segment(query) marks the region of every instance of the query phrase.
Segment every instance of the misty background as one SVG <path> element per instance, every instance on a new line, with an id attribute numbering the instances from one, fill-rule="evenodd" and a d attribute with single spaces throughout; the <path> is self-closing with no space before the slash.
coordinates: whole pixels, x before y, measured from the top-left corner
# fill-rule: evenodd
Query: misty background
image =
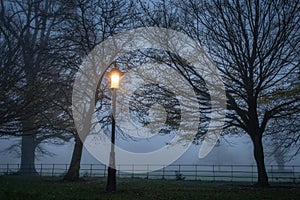
<path id="1" fill-rule="evenodd" d="M 249 138 L 246 134 L 241 136 L 228 136 L 222 137 L 220 141 L 206 157 L 202 159 L 198 159 L 198 152 L 200 148 L 200 145 L 191 145 L 188 151 L 186 152 L 176 161 L 172 164 L 201 165 L 255 165 L 255 161 L 253 157 L 253 147 Z M 74 144 L 73 140 L 62 145 L 42 144 L 42 146 L 50 153 L 41 155 L 37 154 L 35 165 L 44 164 L 69 164 L 71 160 Z M 0 164 L 15 164 L 20 163 L 20 148 L 19 150 L 15 148 L 10 151 L 4 151 L 13 144 L 18 142 L 20 138 L 0 139 Z M 115 139 L 133 152 L 141 152 L 150 151 L 156 148 L 159 148 L 159 145 L 149 141 L 147 146 L 143 143 L 133 141 L 123 140 L 120 137 Z M 273 152 L 274 148 L 270 145 L 266 146 L 266 165 L 280 165 L 282 164 L 277 162 Z M 100 164 L 84 147 L 81 164 Z M 284 165 L 300 165 L 300 156 L 298 155 L 291 157 L 283 154 L 285 160 Z"/>

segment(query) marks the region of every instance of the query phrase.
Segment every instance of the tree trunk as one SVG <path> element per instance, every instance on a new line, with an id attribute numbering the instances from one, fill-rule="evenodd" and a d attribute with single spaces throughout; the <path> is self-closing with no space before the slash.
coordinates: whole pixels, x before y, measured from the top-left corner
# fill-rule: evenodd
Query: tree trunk
<path id="1" fill-rule="evenodd" d="M 21 164 L 20 169 L 18 173 L 22 175 L 38 175 L 38 174 L 35 168 L 35 155 L 36 143 L 34 139 L 34 134 L 27 134 L 29 135 L 24 135 L 22 136 L 21 151 Z"/>
<path id="2" fill-rule="evenodd" d="M 268 187 L 269 185 L 268 178 L 265 166 L 264 157 L 264 153 L 262 141 L 262 138 L 257 136 L 252 137 L 252 139 L 254 147 L 254 155 L 257 167 L 258 176 L 258 180 L 257 185 L 260 187 Z"/>
<path id="3" fill-rule="evenodd" d="M 78 135 L 76 135 L 75 138 L 75 143 L 74 148 L 70 165 L 67 173 L 64 177 L 64 180 L 69 181 L 77 181 L 80 179 L 80 175 L 79 173 L 80 169 L 80 165 L 82 154 L 83 144 Z"/>

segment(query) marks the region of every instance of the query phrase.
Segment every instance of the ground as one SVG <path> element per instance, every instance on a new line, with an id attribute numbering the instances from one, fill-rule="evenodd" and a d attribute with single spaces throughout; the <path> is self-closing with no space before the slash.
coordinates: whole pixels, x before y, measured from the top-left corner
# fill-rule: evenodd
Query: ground
<path id="1" fill-rule="evenodd" d="M 280 184 L 273 185 L 269 188 L 261 189 L 253 186 L 249 183 L 213 182 L 189 181 L 161 180 L 131 179 L 118 179 L 117 192 L 111 194 L 104 192 L 105 184 L 105 179 L 101 178 L 86 179 L 76 183 L 68 182 L 63 182 L 60 178 L 34 177 L 0 176 L 0 200 L 11 199 L 28 199 L 32 200 L 37 199 L 70 199 L 74 200 L 79 199 L 150 199 L 160 200 L 175 199 L 181 200 L 188 199 L 214 200 L 219 199 L 225 200 L 229 199 L 231 200 L 240 199 L 244 200 L 251 199 L 293 200 L 300 199 L 300 184 Z"/>

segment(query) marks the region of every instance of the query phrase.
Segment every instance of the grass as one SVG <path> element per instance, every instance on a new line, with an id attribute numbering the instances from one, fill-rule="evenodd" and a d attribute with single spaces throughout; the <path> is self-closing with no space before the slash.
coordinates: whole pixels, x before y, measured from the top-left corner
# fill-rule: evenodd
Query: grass
<path id="1" fill-rule="evenodd" d="M 269 188 L 263 189 L 253 187 L 249 184 L 242 183 L 218 182 L 185 181 L 165 180 L 128 179 L 118 179 L 117 192 L 111 194 L 104 192 L 105 184 L 105 179 L 90 179 L 83 181 L 74 183 L 61 181 L 57 178 L 33 177 L 0 176 L 0 200 L 11 199 L 41 199 L 45 200 L 52 199 L 70 199 L 74 200 L 79 199 L 150 199 L 160 200 L 175 199 L 181 200 L 188 199 L 216 200 L 217 199 L 228 200 L 226 199 L 235 200 L 239 199 L 244 200 L 252 199 L 293 200 L 300 199 L 300 185 L 294 185 L 292 184 L 283 186 L 275 185 Z"/>

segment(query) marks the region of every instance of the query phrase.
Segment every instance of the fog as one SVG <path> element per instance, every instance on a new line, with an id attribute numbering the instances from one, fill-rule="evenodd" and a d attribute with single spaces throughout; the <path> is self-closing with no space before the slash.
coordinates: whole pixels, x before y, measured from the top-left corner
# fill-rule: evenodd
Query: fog
<path id="1" fill-rule="evenodd" d="M 255 165 L 253 154 L 253 148 L 250 139 L 246 134 L 242 136 L 233 136 L 222 138 L 219 144 L 213 148 L 213 149 L 205 158 L 201 159 L 198 158 L 198 152 L 201 145 L 193 145 L 176 161 L 172 164 L 211 165 Z M 72 141 L 68 142 L 63 145 L 59 145 L 43 144 L 43 147 L 48 151 L 54 155 L 38 155 L 36 159 L 36 164 L 69 164 L 71 159 L 74 142 Z M 15 152 L 4 152 L 3 150 L 15 143 L 20 139 L 2 140 L 0 142 L 0 164 L 15 164 L 20 163 L 20 156 Z M 131 142 L 127 141 L 123 141 L 122 146 L 128 150 L 136 152 L 145 152 L 146 143 Z M 101 164 L 84 148 L 81 163 L 84 164 Z M 300 165 L 300 156 L 298 155 L 284 164 L 286 165 Z M 277 165 L 273 156 L 266 156 L 266 165 Z M 162 146 L 157 144 L 150 144 L 148 149 L 152 151 L 156 147 Z M 269 151 L 266 147 L 264 151 Z"/>

